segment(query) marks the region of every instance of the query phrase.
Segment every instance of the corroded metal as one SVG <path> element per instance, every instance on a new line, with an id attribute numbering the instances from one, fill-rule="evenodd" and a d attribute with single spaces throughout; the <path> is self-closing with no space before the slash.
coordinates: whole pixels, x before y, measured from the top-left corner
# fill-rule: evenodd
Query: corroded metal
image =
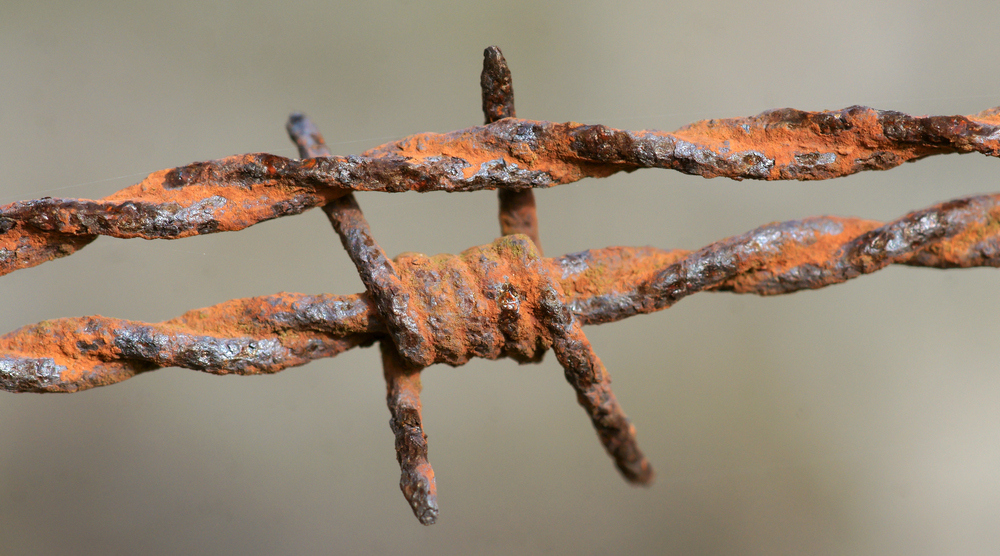
<path id="1" fill-rule="evenodd" d="M 429 337 L 426 326 L 420 326 L 421 318 L 409 302 L 411 293 L 401 281 L 393 264 L 375 240 L 353 194 L 349 193 L 326 204 L 323 209 L 360 274 L 363 282 L 385 324 L 391 338 L 383 338 L 380 344 L 384 375 L 387 388 L 386 400 L 391 415 L 390 424 L 395 437 L 397 460 L 401 469 L 400 488 L 418 520 L 425 525 L 435 524 L 439 511 L 437 504 L 434 472 L 427 458 L 428 448 L 422 422 L 420 395 L 421 388 L 420 373 L 430 362 Z M 322 136 L 308 118 L 301 114 L 293 114 L 286 126 L 289 136 L 296 144 L 302 158 L 331 156 Z"/>
<path id="2" fill-rule="evenodd" d="M 384 338 L 382 348 L 388 399 L 401 474 L 400 487 L 418 519 L 428 525 L 435 522 L 438 512 L 433 487 L 434 481 L 420 416 L 419 379 L 413 376 L 436 361 L 435 346 L 447 342 L 453 330 L 441 336 L 440 310 L 452 300 L 444 295 L 429 302 L 420 298 L 451 278 L 462 276 L 462 265 L 453 265 L 444 272 L 435 271 L 433 263 L 413 265 L 416 258 L 401 259 L 398 263 L 412 265 L 405 273 L 380 248 L 352 192 L 326 203 L 324 210 L 350 256 L 391 337 L 392 348 Z M 539 360 L 551 344 L 578 399 L 590 417 L 605 448 L 628 481 L 648 485 L 654 476 L 650 465 L 636 444 L 635 431 L 611 390 L 610 377 L 585 336 L 575 316 L 565 305 L 555 279 L 544 271 L 537 274 L 538 282 L 521 291 L 509 281 L 509 274 L 518 270 L 495 262 L 475 275 L 461 277 L 463 284 L 488 284 L 489 291 L 496 291 L 500 314 L 495 320 L 505 345 L 516 347 L 510 355 L 525 362 Z M 303 156 L 322 152 L 323 138 L 303 116 L 295 115 L 287 127 Z M 495 254 L 513 253 L 519 268 L 541 260 L 535 242 L 521 235 L 504 234 L 511 240 L 493 245 Z M 520 298 L 540 291 L 538 300 L 526 301 L 524 309 L 538 313 L 532 318 L 522 318 Z M 403 280 L 407 276 L 422 281 L 418 284 Z M 507 94 L 508 103 L 512 110 L 512 94 Z M 495 71 L 506 70 L 505 64 Z"/>
<path id="3" fill-rule="evenodd" d="M 498 46 L 490 46 L 484 50 L 484 62 L 481 76 L 482 106 L 486 125 L 502 119 L 516 117 L 511 72 Z M 535 197 L 532 189 L 498 188 L 500 226 L 502 235 L 524 234 L 530 237 L 541 254 L 542 250 L 539 235 Z"/>
<path id="4" fill-rule="evenodd" d="M 608 322 L 663 309 L 692 293 L 708 290 L 771 295 L 832 285 L 893 264 L 946 268 L 1000 265 L 1000 195 L 964 198 L 917 211 L 887 224 L 852 218 L 820 217 L 769 225 L 694 251 L 618 247 L 587 251 L 550 259 L 540 258 L 526 235 L 509 236 L 457 256 L 405 254 L 393 262 L 414 314 L 428 334 L 432 362 L 460 366 L 475 356 L 490 359 L 510 357 L 523 362 L 537 361 L 551 346 L 617 467 L 628 480 L 644 485 L 652 479 L 652 470 L 635 443 L 635 431 L 611 392 L 609 376 L 580 329 L 580 325 Z M 29 326 L 0 337 L 0 388 L 13 392 L 70 392 L 111 384 L 159 367 L 176 366 L 218 374 L 269 374 L 381 340 L 389 404 L 401 470 L 401 488 L 422 524 L 433 523 L 437 516 L 436 493 L 419 412 L 419 369 L 401 358 L 391 338 L 384 310 L 366 293 L 349 296 L 287 294 L 229 301 L 158 324 L 94 317 L 56 319 Z"/>
<path id="5" fill-rule="evenodd" d="M 0 206 L 0 275 L 76 252 L 99 234 L 124 238 L 169 239 L 241 229 L 272 218 L 298 214 L 355 191 L 462 191 L 546 187 L 643 168 L 668 168 L 695 175 L 741 179 L 829 179 L 867 170 L 884 170 L 934 154 L 975 152 L 1000 157 L 1000 107 L 971 116 L 912 117 L 898 112 L 852 107 L 833 112 L 807 112 L 791 109 L 772 110 L 753 117 L 702 121 L 674 132 L 617 130 L 600 125 L 557 123 L 506 118 L 487 125 L 443 134 L 419 134 L 375 148 L 359 156 L 336 156 L 298 160 L 267 154 L 241 155 L 155 172 L 141 182 L 100 200 L 46 198 Z"/>
<path id="6" fill-rule="evenodd" d="M 435 362 L 428 325 L 418 312 L 419 301 L 415 298 L 413 289 L 404 281 L 395 265 L 377 243 L 352 193 L 327 204 L 324 209 L 341 239 L 345 249 L 358 269 L 361 279 L 384 319 L 390 335 L 404 359 L 417 366 L 426 366 Z"/>
<path id="7" fill-rule="evenodd" d="M 487 124 L 506 118 L 516 117 L 511 72 L 498 46 L 489 46 L 484 51 L 484 61 L 480 81 L 482 93 L 482 108 L 485 120 Z"/>
<path id="8" fill-rule="evenodd" d="M 391 414 L 390 425 L 395 437 L 397 460 L 401 467 L 400 488 L 418 520 L 425 525 L 435 524 L 439 511 L 437 503 L 435 474 L 428 460 L 427 437 L 423 430 L 420 397 L 421 387 L 420 372 L 422 368 L 412 366 L 402 359 L 388 340 L 383 340 L 380 345 L 384 375 L 387 385 L 387 403 Z"/>
<path id="9" fill-rule="evenodd" d="M 319 358 L 333 356 L 359 345 L 369 345 L 385 334 L 385 330 L 366 296 L 283 294 L 232 300 L 207 308 L 190 311 L 174 319 L 154 324 L 98 316 L 54 319 L 21 328 L 0 338 L 0 388 L 12 392 L 73 392 L 120 382 L 141 373 L 163 367 L 180 367 L 216 374 L 269 374 Z"/>

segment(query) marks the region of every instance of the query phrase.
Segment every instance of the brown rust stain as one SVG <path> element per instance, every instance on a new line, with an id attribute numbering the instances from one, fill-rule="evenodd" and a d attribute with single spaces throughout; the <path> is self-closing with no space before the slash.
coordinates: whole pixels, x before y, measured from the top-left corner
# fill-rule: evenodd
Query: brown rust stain
<path id="1" fill-rule="evenodd" d="M 18 269 L 34 266 L 62 257 L 70 255 L 95 240 L 98 236 L 90 235 L 67 236 L 61 233 L 31 230 L 26 230 L 24 225 L 16 224 L 0 235 L 0 276 Z"/>
<path id="2" fill-rule="evenodd" d="M 614 248 L 592 251 L 587 271 L 563 279 L 553 259 L 542 259 L 526 236 L 508 236 L 486 246 L 474 247 L 460 254 L 429 257 L 415 253 L 402 254 L 394 261 L 419 319 L 426 323 L 434 339 L 435 362 L 459 366 L 475 356 L 491 359 L 510 357 L 523 362 L 536 361 L 553 345 L 542 306 L 547 287 L 553 287 L 559 299 L 634 287 L 654 274 L 655 269 L 682 257 L 686 251 L 660 251 L 650 248 Z M 119 382 L 145 369 L 141 364 L 132 368 L 116 345 L 116 335 L 140 329 L 179 340 L 189 337 L 275 339 L 287 349 L 303 349 L 318 339 L 358 334 L 384 335 L 386 330 L 373 303 L 363 293 L 351 296 L 307 296 L 303 294 L 283 293 L 268 296 L 227 301 L 214 306 L 190 311 L 157 325 L 102 317 L 67 318 L 43 322 L 0 337 L 0 352 L 21 357 L 51 357 L 57 365 L 66 366 L 59 381 L 66 391 Z M 289 320 L 303 301 L 329 298 L 361 309 L 348 314 L 331 316 L 328 322 L 305 326 Z M 282 368 L 264 368 L 261 372 L 274 372 Z"/>
<path id="3" fill-rule="evenodd" d="M 837 111 L 808 112 L 791 109 L 772 110 L 753 117 L 707 120 L 690 124 L 673 133 L 650 132 L 663 137 L 672 136 L 687 142 L 708 148 L 721 156 L 750 151 L 762 153 L 775 161 L 768 179 L 822 179 L 851 174 L 863 169 L 885 169 L 938 152 L 970 152 L 974 150 L 995 155 L 1000 147 L 1000 137 L 972 133 L 977 126 L 994 126 L 1000 123 L 995 108 L 973 116 L 933 117 L 914 118 L 903 114 L 880 111 L 864 107 L 852 107 Z M 706 178 L 719 174 L 705 173 Z"/>
<path id="4" fill-rule="evenodd" d="M 161 204 L 174 203 L 181 208 L 191 207 L 206 199 L 218 196 L 226 198 L 226 206 L 213 214 L 220 223 L 217 231 L 236 231 L 276 216 L 274 206 L 283 202 L 306 202 L 312 206 L 319 206 L 346 193 L 346 190 L 317 182 L 308 186 L 296 177 L 282 172 L 283 163 L 294 164 L 307 171 L 316 167 L 316 159 L 307 159 L 300 162 L 264 154 L 247 154 L 155 172 L 139 183 L 123 189 L 101 200 L 112 202 L 122 202 L 140 199 L 144 202 Z M 181 238 L 196 235 L 198 231 L 194 230 L 176 236 Z"/>
<path id="5" fill-rule="evenodd" d="M 948 268 L 953 267 L 964 268 L 981 266 L 984 264 L 983 257 L 988 256 L 989 252 L 1000 246 L 1000 206 L 993 206 L 982 215 L 979 219 L 978 225 L 969 227 L 943 241 L 933 242 L 920 252 L 912 254 L 907 262 L 919 260 L 925 264 Z M 992 266 L 998 266 L 995 261 Z M 985 249 L 986 253 L 980 251 Z"/>
<path id="6" fill-rule="evenodd" d="M 431 257 L 417 253 L 405 253 L 395 258 L 396 267 L 411 296 L 410 300 L 434 339 L 435 362 L 461 366 L 474 357 L 493 359 L 508 356 L 520 361 L 536 361 L 552 343 L 538 309 L 541 291 L 549 275 L 551 263 L 539 257 L 532 243 L 524 236 L 508 236 L 488 245 L 471 248 L 458 255 L 438 255 Z M 521 308 L 516 318 L 504 324 L 500 299 L 505 295 L 515 295 Z"/>
<path id="7" fill-rule="evenodd" d="M 365 296 L 311 296 L 283 293 L 271 296 L 231 300 L 212 307 L 193 310 L 173 319 L 155 324 L 97 316 L 55 319 L 24 327 L 0 337 L 0 354 L 15 358 L 48 359 L 61 369 L 58 377 L 53 377 L 39 388 L 44 391 L 69 392 L 116 383 L 160 366 L 151 360 L 124 353 L 120 347 L 123 340 L 135 350 L 134 339 L 141 341 L 155 336 L 165 344 L 140 347 L 149 353 L 174 358 L 182 355 L 169 350 L 186 343 L 194 346 L 203 341 L 240 339 L 263 342 L 276 340 L 287 351 L 279 361 L 264 357 L 239 370 L 240 374 L 272 373 L 320 357 L 332 356 L 348 348 L 366 344 L 385 330 Z M 295 312 L 296 303 L 324 299 L 352 306 L 355 310 L 331 322 L 303 323 Z M 204 369 L 220 375 L 236 371 L 222 369 Z M 39 391 L 33 385 L 27 391 Z"/>

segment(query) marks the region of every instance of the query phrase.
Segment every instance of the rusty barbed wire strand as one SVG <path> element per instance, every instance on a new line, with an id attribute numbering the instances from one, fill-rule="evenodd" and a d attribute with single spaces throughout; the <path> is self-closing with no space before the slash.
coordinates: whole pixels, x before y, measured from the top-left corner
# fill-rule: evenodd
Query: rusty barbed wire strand
<path id="1" fill-rule="evenodd" d="M 886 224 L 868 220 L 827 216 L 770 224 L 692 251 L 634 247 L 596 249 L 549 259 L 536 259 L 535 272 L 551 272 L 565 296 L 565 304 L 582 324 L 606 323 L 663 309 L 687 295 L 703 290 L 773 295 L 820 288 L 874 272 L 889 264 L 942 268 L 1000 267 L 1000 194 L 955 199 L 911 213 Z M 47 320 L 0 336 L 0 388 L 10 392 L 70 392 L 112 384 L 157 367 L 175 366 L 217 374 L 271 373 L 372 343 L 388 332 L 374 303 L 366 293 L 345 296 L 286 293 L 232 300 L 157 324 L 102 317 L 78 317 Z M 422 295 L 428 300 L 449 300 L 441 309 L 421 315 L 435 322 L 435 362 L 459 366 L 473 357 L 530 361 L 537 357 L 540 337 L 506 338 L 497 333 L 503 283 L 479 283 L 468 273 L 483 273 L 501 263 L 507 268 L 510 286 L 520 293 L 538 280 L 528 269 L 518 267 L 519 236 L 510 236 L 456 255 L 403 254 L 395 260 L 406 280 L 427 286 Z M 439 273 L 444 278 L 438 284 L 409 277 L 409 273 Z"/>
<path id="2" fill-rule="evenodd" d="M 377 147 L 359 156 L 336 156 L 295 160 L 268 154 L 241 155 L 154 172 L 143 181 L 100 200 L 43 198 L 0 206 L 0 275 L 74 253 L 101 234 L 122 238 L 171 239 L 241 229 L 269 219 L 301 213 L 354 191 L 460 191 L 546 187 L 643 168 L 668 168 L 695 175 L 741 179 L 828 179 L 867 170 L 884 170 L 934 154 L 975 152 L 1000 157 L 1000 106 L 969 116 L 938 116 L 920 117 L 856 106 L 833 112 L 808 112 L 791 109 L 772 110 L 753 117 L 701 121 L 671 133 L 656 131 L 624 131 L 601 126 L 504 118 L 488 125 L 442 134 L 425 133 Z"/>
<path id="3" fill-rule="evenodd" d="M 663 309 L 697 291 L 713 290 L 772 295 L 832 285 L 893 264 L 946 268 L 1000 265 L 1000 194 L 959 199 L 914 212 L 887 224 L 854 218 L 820 217 L 767 225 L 694 251 L 618 247 L 586 251 L 552 259 L 540 259 L 526 235 L 508 236 L 456 256 L 408 254 L 396 258 L 396 266 L 418 307 L 417 314 L 431 330 L 434 362 L 460 366 L 473 357 L 510 357 L 523 362 L 536 361 L 552 346 L 617 467 L 629 481 L 643 484 L 652 479 L 652 470 L 635 443 L 635 430 L 616 402 L 605 370 L 578 326 L 613 321 Z M 387 392 L 401 470 L 400 486 L 416 516 L 426 525 L 437 518 L 436 489 L 420 419 L 419 369 L 405 363 L 390 340 L 382 311 L 367 293 L 348 296 L 286 294 L 229 301 L 158 324 L 97 317 L 63 318 L 28 326 L 0 337 L 0 388 L 13 392 L 72 392 L 115 383 L 158 367 L 175 366 L 217 374 L 268 374 L 381 341 Z"/>
<path id="4" fill-rule="evenodd" d="M 863 219 L 825 216 L 765 225 L 745 234 L 711 244 L 695 252 L 673 251 L 670 256 L 677 257 L 677 261 L 657 271 L 653 277 L 629 281 L 628 287 L 620 287 L 612 293 L 578 297 L 570 304 L 585 324 L 612 322 L 637 314 L 659 311 L 694 293 L 706 290 L 728 291 L 761 295 L 776 295 L 837 284 L 894 264 L 938 268 L 1000 267 L 1000 193 L 957 199 L 912 212 L 887 224 Z M 564 265 L 587 264 L 589 256 L 585 253 L 569 256 Z"/>
<path id="5" fill-rule="evenodd" d="M 485 49 L 483 68 L 481 75 L 482 102 L 485 124 L 490 124 L 505 118 L 516 118 L 511 72 L 498 46 L 490 46 Z M 533 189 L 498 188 L 498 194 L 501 235 L 524 234 L 531 238 L 541 255 L 543 251 L 540 243 L 535 199 Z"/>
<path id="6" fill-rule="evenodd" d="M 173 366 L 215 374 L 269 374 L 320 358 L 333 356 L 353 347 L 370 345 L 386 333 L 373 305 L 364 294 L 345 296 L 282 293 L 274 295 L 231 300 L 207 308 L 192 310 L 174 319 L 155 324 L 96 316 L 53 319 L 24 327 L 0 337 L 0 388 L 10 392 L 75 392 L 116 383 L 147 371 Z"/>
<path id="7" fill-rule="evenodd" d="M 887 224 L 869 220 L 828 216 L 770 224 L 694 251 L 657 249 L 650 247 L 609 247 L 535 261 L 536 271 L 554 274 L 572 313 L 584 324 L 606 323 L 663 309 L 687 295 L 703 290 L 773 295 L 820 288 L 874 272 L 890 264 L 940 268 L 1000 267 L 1000 194 L 955 199 L 910 213 Z M 47 320 L 0 336 L 0 388 L 10 392 L 70 392 L 111 384 L 162 366 L 175 366 L 217 374 L 271 373 L 372 343 L 388 332 L 374 303 L 366 293 L 345 296 L 286 293 L 232 300 L 157 324 L 102 317 L 78 317 Z M 395 259 L 406 280 L 426 285 L 425 299 L 449 301 L 440 309 L 421 316 L 436 321 L 435 362 L 460 366 L 473 357 L 534 360 L 538 346 L 498 334 L 500 284 L 477 283 L 468 272 L 485 272 L 502 261 L 508 270 L 517 267 L 517 235 L 455 255 L 406 254 Z M 525 292 L 535 279 L 527 269 L 517 268 L 519 272 L 508 273 L 510 288 Z M 441 273 L 443 280 L 437 283 L 410 278 L 409 273 Z"/>

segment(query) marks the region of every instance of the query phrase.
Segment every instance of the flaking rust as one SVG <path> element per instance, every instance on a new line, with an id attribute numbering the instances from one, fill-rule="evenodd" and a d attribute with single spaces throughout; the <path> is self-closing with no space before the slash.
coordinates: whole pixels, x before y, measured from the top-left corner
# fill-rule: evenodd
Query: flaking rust
<path id="1" fill-rule="evenodd" d="M 161 367 L 174 366 L 216 374 L 263 375 L 379 342 L 403 495 L 421 524 L 434 524 L 439 514 L 436 483 L 422 421 L 420 372 L 431 364 L 463 365 L 475 357 L 535 363 L 552 349 L 603 445 L 626 480 L 643 486 L 653 480 L 653 469 L 638 447 L 635 430 L 611 390 L 609 373 L 583 333 L 582 325 L 604 323 L 664 309 L 700 290 L 773 295 L 833 285 L 896 264 L 942 268 L 1000 266 L 1000 194 L 958 199 L 915 211 L 889 223 L 827 216 L 770 224 L 692 251 L 621 246 L 543 258 L 533 189 L 642 168 L 667 168 L 706 177 L 814 180 L 884 169 L 934 154 L 975 152 L 1000 156 L 1000 108 L 973 116 L 919 117 L 855 106 L 831 113 L 778 109 L 752 117 L 698 122 L 673 133 L 618 130 L 602 126 L 516 119 L 510 70 L 498 47 L 486 48 L 481 82 L 485 125 L 445 134 L 418 134 L 355 156 L 334 156 L 306 116 L 293 114 L 286 128 L 302 159 L 252 153 L 156 172 L 137 184 L 99 201 L 48 198 L 0 207 L 0 275 L 73 253 L 100 235 L 169 239 L 241 229 L 272 218 L 297 214 L 321 205 L 358 272 L 367 291 L 345 296 L 284 293 L 225 302 L 154 324 L 95 316 L 56 319 L 25 327 L 0 337 L 0 388 L 12 392 L 71 392 L 113 384 Z M 402 254 L 392 260 L 379 246 L 352 191 L 465 191 L 498 189 L 501 238 L 457 255 Z"/>

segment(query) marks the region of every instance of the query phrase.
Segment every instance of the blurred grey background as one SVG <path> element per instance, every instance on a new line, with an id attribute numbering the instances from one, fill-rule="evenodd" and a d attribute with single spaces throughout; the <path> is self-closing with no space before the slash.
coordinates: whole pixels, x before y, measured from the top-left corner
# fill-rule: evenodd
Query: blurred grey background
<path id="1" fill-rule="evenodd" d="M 616 473 L 552 356 L 537 366 L 479 360 L 462 368 L 434 367 L 424 373 L 424 413 L 443 511 L 437 526 L 419 526 L 401 495 L 377 350 L 364 349 L 266 377 L 219 377 L 178 369 L 160 370 L 114 386 L 72 395 L 0 395 L 0 552 L 7 554 L 611 554 L 995 554 L 1000 548 L 1000 377 L 997 372 L 997 271 L 891 268 L 840 286 L 776 298 L 713 294 L 696 295 L 659 314 L 587 329 L 659 475 L 651 489 L 630 488 Z M 61 2 L 0 2 L 0 203 L 50 196 L 100 198 L 161 169 L 248 151 L 296 156 L 282 126 L 291 110 L 309 113 L 337 154 L 351 154 L 411 133 L 457 129 L 481 123 L 479 80 L 483 47 L 498 44 L 512 67 L 520 117 L 670 130 L 700 119 L 753 115 L 770 108 L 833 109 L 859 104 L 917 114 L 971 114 L 1000 103 L 995 3 L 989 2 L 511 2 Z M 973 155 L 936 157 L 895 169 L 825 182 L 737 182 L 649 170 L 537 191 L 542 241 L 549 256 L 614 244 L 693 248 L 770 222 L 823 214 L 889 219 L 942 200 L 997 190 L 997 160 Z M 244 230 L 169 242 L 102 238 L 73 256 L 0 278 L 0 333 L 49 318 L 95 314 L 155 322 L 232 298 L 286 291 L 352 293 L 363 287 L 320 210 Z M 497 233 L 495 193 L 362 195 L 358 199 L 386 251 L 454 252 L 491 241 Z"/>

